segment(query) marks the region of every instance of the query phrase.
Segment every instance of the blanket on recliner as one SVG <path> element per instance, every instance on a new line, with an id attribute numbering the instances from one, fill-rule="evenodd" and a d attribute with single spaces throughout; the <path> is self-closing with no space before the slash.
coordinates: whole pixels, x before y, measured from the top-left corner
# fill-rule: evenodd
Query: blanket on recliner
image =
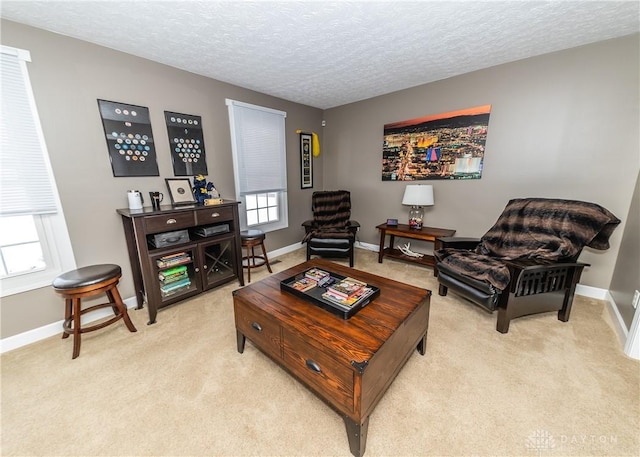
<path id="1" fill-rule="evenodd" d="M 501 291 L 505 289 L 509 283 L 510 279 L 510 272 L 506 265 L 501 261 L 486 255 L 478 254 L 474 251 L 453 249 L 443 249 L 435 252 L 435 256 L 437 260 L 459 274 L 470 277 L 479 281 L 483 281 L 488 283 L 493 287 L 493 291 Z"/>
<path id="2" fill-rule="evenodd" d="M 576 261 L 583 247 L 588 246 L 600 250 L 609 249 L 609 239 L 620 220 L 609 211 L 597 204 L 571 200 L 536 198 L 510 200 L 495 224 L 483 237 L 475 253 L 455 249 L 442 250 L 437 253 L 438 260 L 458 273 L 469 276 L 475 279 L 487 281 L 499 290 L 504 290 L 510 281 L 508 268 L 500 260 L 529 259 L 551 261 Z"/>
<path id="3" fill-rule="evenodd" d="M 311 238 L 334 239 L 354 239 L 355 235 L 348 229 L 348 225 L 351 214 L 350 191 L 338 190 L 340 191 L 320 191 L 314 192 L 312 196 L 313 218 L 314 225 L 312 229 L 307 232 L 303 238 L 302 243 L 309 241 Z"/>

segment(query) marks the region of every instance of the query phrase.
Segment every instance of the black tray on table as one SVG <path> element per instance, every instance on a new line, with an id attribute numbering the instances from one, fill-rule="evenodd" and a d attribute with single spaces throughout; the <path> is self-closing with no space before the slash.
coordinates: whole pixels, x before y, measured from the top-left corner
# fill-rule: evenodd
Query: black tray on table
<path id="1" fill-rule="evenodd" d="M 308 269 L 301 273 L 281 281 L 280 286 L 281 290 L 288 292 L 316 305 L 341 317 L 344 319 L 348 319 L 354 315 L 361 309 L 368 305 L 372 300 L 379 296 L 380 292 L 379 288 L 370 284 L 365 287 L 371 288 L 371 293 L 350 305 L 341 304 L 327 299 L 322 296 L 330 285 L 337 283 L 348 277 L 325 270 L 331 277 L 330 283 L 328 283 L 323 286 L 317 286 L 311 289 L 305 291 L 301 291 L 292 287 L 293 284 L 300 279 L 305 277 L 306 272 L 312 269 Z"/>

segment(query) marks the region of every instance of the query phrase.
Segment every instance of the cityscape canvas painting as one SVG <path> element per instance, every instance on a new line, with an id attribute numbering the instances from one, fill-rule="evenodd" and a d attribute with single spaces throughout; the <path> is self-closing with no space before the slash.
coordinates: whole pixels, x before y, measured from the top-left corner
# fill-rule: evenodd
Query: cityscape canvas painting
<path id="1" fill-rule="evenodd" d="M 485 148 L 491 105 L 486 105 L 414 119 L 384 125 L 382 181 L 405 181 L 439 179 L 480 179 L 482 174 Z"/>

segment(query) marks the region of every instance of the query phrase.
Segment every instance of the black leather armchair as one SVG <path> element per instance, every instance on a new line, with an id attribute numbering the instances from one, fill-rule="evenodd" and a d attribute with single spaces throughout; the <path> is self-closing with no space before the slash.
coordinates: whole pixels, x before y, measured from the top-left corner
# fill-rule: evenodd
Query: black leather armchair
<path id="1" fill-rule="evenodd" d="M 351 212 L 350 192 L 341 190 L 339 191 L 317 191 L 313 193 L 312 200 L 313 220 L 308 220 L 302 223 L 305 230 L 305 235 L 302 242 L 307 244 L 307 261 L 314 255 L 325 257 L 336 257 L 349 258 L 349 266 L 354 267 L 354 249 L 355 237 L 360 225 L 357 221 L 350 220 Z"/>
<path id="2" fill-rule="evenodd" d="M 559 321 L 568 322 L 575 291 L 583 270 L 588 264 L 576 262 L 584 246 L 602 250 L 609 249 L 608 239 L 620 221 L 606 209 L 596 204 L 566 200 L 532 198 L 511 200 L 494 226 L 480 239 L 461 238 L 440 238 L 443 247 L 435 253 L 440 296 L 446 296 L 449 289 L 478 305 L 489 312 L 498 311 L 497 331 L 507 334 L 511 319 L 530 314 L 557 311 Z"/>

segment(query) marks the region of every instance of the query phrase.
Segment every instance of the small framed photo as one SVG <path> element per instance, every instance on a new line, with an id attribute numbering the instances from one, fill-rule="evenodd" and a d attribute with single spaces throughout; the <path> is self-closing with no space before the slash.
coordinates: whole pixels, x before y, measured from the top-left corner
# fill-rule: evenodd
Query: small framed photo
<path id="1" fill-rule="evenodd" d="M 312 139 L 312 135 L 307 133 L 301 133 L 300 136 L 301 183 L 301 188 L 304 189 L 313 187 L 313 172 Z"/>
<path id="2" fill-rule="evenodd" d="M 387 219 L 387 221 L 386 225 L 389 226 L 397 226 L 398 224 L 398 220 L 396 219 Z"/>
<path id="3" fill-rule="evenodd" d="M 191 184 L 188 178 L 165 178 L 166 183 L 171 200 L 172 205 L 182 205 L 197 204 L 193 194 Z"/>

